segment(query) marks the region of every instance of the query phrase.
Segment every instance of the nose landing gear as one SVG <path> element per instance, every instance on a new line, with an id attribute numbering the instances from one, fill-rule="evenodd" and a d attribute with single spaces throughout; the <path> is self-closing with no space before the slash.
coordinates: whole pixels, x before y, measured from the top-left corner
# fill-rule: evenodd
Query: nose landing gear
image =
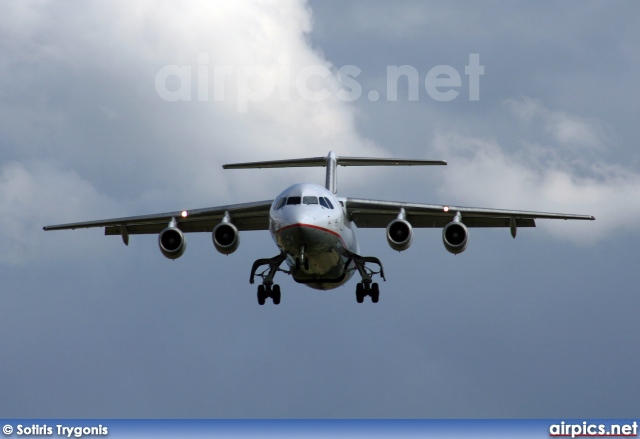
<path id="1" fill-rule="evenodd" d="M 295 262 L 295 266 L 296 270 L 300 270 L 302 266 L 304 269 L 308 271 L 309 269 L 309 261 L 305 254 L 305 245 L 302 245 L 301 244 L 299 254 L 300 252 L 300 256 L 296 258 Z"/>

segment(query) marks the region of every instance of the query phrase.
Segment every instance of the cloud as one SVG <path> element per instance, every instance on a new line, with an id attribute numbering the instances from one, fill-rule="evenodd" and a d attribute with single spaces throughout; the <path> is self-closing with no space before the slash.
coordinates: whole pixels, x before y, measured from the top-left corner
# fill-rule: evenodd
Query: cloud
<path id="1" fill-rule="evenodd" d="M 282 88 L 282 71 L 294 78 L 308 65 L 334 71 L 334 65 L 309 42 L 313 21 L 306 3 L 299 1 L 170 2 L 74 1 L 6 3 L 0 21 L 0 173 L 4 282 L 1 350 L 5 352 L 4 411 L 16 417 L 214 417 L 543 416 L 572 413 L 627 414 L 637 399 L 637 353 L 628 349 L 638 331 L 635 258 L 636 224 L 637 177 L 626 162 L 617 168 L 602 159 L 608 140 L 596 129 L 592 147 L 578 137 L 608 122 L 631 150 L 637 137 L 624 118 L 633 113 L 621 98 L 638 71 L 618 68 L 615 40 L 638 41 L 624 32 L 630 8 L 593 7 L 574 15 L 575 4 L 507 8 L 498 16 L 492 6 L 460 4 L 434 11 L 431 3 L 337 5 L 318 1 L 327 12 L 322 47 L 333 62 L 373 69 L 386 65 L 414 65 L 422 74 L 434 65 L 468 59 L 470 37 L 486 68 L 480 102 L 370 102 L 366 97 L 349 105 L 331 98 L 316 102 L 300 97 L 294 81 Z M 398 255 L 386 246 L 383 230 L 358 230 L 363 250 L 382 259 L 388 274 L 380 306 L 357 306 L 353 296 L 356 280 L 330 294 L 312 291 L 284 276 L 277 278 L 287 295 L 281 306 L 259 307 L 247 278 L 251 261 L 276 251 L 267 233 L 246 233 L 236 255 L 217 255 L 208 236 L 189 236 L 189 250 L 180 261 L 167 261 L 157 249 L 156 236 L 137 237 L 126 250 L 118 237 L 101 238 L 99 230 L 44 233 L 42 225 L 269 198 L 286 184 L 304 178 L 322 182 L 322 169 L 221 171 L 220 163 L 325 154 L 329 148 L 346 155 L 383 155 L 355 131 L 353 107 L 359 110 L 359 129 L 391 148 L 390 156 L 448 159 L 448 168 L 340 168 L 339 188 L 356 196 L 348 183 L 358 182 L 363 196 L 431 202 L 432 187 L 466 205 L 595 213 L 597 222 L 539 221 L 540 231 L 520 231 L 516 244 L 529 239 L 525 248 L 476 231 L 471 248 L 458 258 L 446 254 L 437 232 L 422 231 L 408 252 Z M 190 69 L 189 100 L 164 101 L 155 90 L 158 71 L 171 65 Z M 588 251 L 571 245 L 538 245 L 530 240 L 566 236 L 582 243 L 612 235 L 607 229 L 624 232 Z M 247 103 L 247 112 L 238 112 L 237 85 L 244 79 L 255 92 L 272 80 L 272 94 Z M 529 119 L 519 117 L 503 99 L 535 95 Z M 216 66 L 231 67 L 224 100 L 213 100 Z M 209 100 L 199 100 L 199 70 L 208 69 Z M 310 85 L 334 87 L 334 77 L 314 76 Z M 182 83 L 174 75 L 165 84 L 175 91 Z M 240 73 L 256 66 L 261 75 L 246 78 Z M 563 137 L 553 123 L 573 126 Z M 615 94 L 591 93 L 606 84 Z M 364 23 L 360 35 L 353 32 L 359 18 Z M 426 150 L 433 138 L 439 151 Z M 514 102 L 526 109 L 527 97 Z"/>
<path id="2" fill-rule="evenodd" d="M 216 135 L 224 131 L 239 136 L 244 153 L 246 149 L 284 155 L 294 148 L 303 153 L 325 149 L 330 141 L 342 149 L 351 150 L 362 147 L 353 127 L 352 110 L 337 99 L 329 98 L 314 102 L 302 96 L 297 82 L 307 82 L 310 89 L 336 89 L 336 75 L 325 78 L 320 75 L 334 67 L 309 45 L 307 36 L 311 29 L 311 14 L 305 2 L 292 0 L 276 3 L 239 1 L 232 4 L 200 2 L 191 2 L 185 5 L 144 1 L 132 5 L 125 1 L 111 3 L 89 2 L 72 6 L 83 10 L 69 14 L 50 9 L 47 3 L 28 8 L 30 14 L 39 18 L 27 21 L 27 29 L 10 34 L 5 45 L 17 48 L 4 62 L 10 67 L 4 74 L 9 76 L 13 67 L 28 70 L 33 74 L 24 78 L 9 78 L 23 86 L 14 93 L 16 98 L 28 98 L 29 86 L 48 83 L 39 95 L 47 105 L 42 112 L 62 111 L 67 124 L 57 129 L 80 132 L 83 127 L 73 126 L 78 116 L 84 116 L 85 132 L 99 130 L 106 120 L 127 119 L 135 123 L 139 131 L 154 130 L 160 139 L 176 132 L 190 130 L 189 118 L 197 117 L 200 133 L 187 133 L 202 142 L 194 145 L 179 145 L 182 152 L 203 157 L 213 150 L 217 155 L 238 156 L 238 149 L 227 145 L 211 148 Z M 168 66 L 183 68 L 190 73 L 189 102 L 167 102 L 157 93 L 156 76 L 161 69 Z M 148 143 L 136 143 L 136 149 L 157 154 L 179 146 L 153 144 L 150 138 Z M 124 142 L 109 149 L 109 153 L 129 150 L 131 145 Z M 8 16 L 23 14 L 25 7 L 15 6 L 8 10 Z M 86 149 L 88 144 L 71 141 L 65 148 Z M 274 85 L 273 90 L 260 90 L 262 82 Z M 304 69 L 317 69 L 304 81 Z M 25 47 L 34 55 L 24 56 Z M 214 94 L 222 89 L 224 97 Z M 238 101 L 244 95 L 248 102 Z M 123 122 L 115 128 L 126 128 Z"/>
<path id="3" fill-rule="evenodd" d="M 33 161 L 26 163 L 10 162 L 0 167 L 0 211 L 4 213 L 0 218 L 0 235 L 4 244 L 3 250 L 0 256 L 0 263 L 11 265 L 28 263 L 52 254 L 77 255 L 78 246 L 67 242 L 62 243 L 63 236 L 49 240 L 41 229 L 45 225 L 57 221 L 64 222 L 69 218 L 81 218 L 86 215 L 104 215 L 108 212 L 116 217 L 120 210 L 116 203 L 97 192 L 91 184 L 83 180 L 75 172 L 62 170 L 50 163 L 39 161 Z"/>
<path id="4" fill-rule="evenodd" d="M 596 222 L 537 221 L 537 225 L 555 236 L 579 243 L 596 243 L 622 230 L 638 231 L 639 226 L 636 220 L 640 214 L 640 174 L 621 165 L 606 164 L 602 159 L 580 156 L 573 148 L 579 143 L 589 148 L 603 146 L 602 136 L 592 126 L 577 116 L 549 110 L 537 101 L 526 99 L 520 102 L 513 101 L 509 103 L 518 118 L 531 125 L 543 124 L 553 136 L 554 143 L 543 144 L 524 142 L 520 149 L 508 149 L 496 141 L 460 135 L 454 132 L 436 134 L 433 147 L 449 161 L 449 169 L 444 173 L 440 193 L 455 196 L 456 202 L 487 207 L 595 215 Z M 568 143 L 571 147 L 571 154 L 560 153 Z"/>
<path id="5" fill-rule="evenodd" d="M 604 128 L 601 123 L 574 115 L 571 115 L 564 111 L 554 111 L 544 107 L 540 101 L 529 98 L 519 100 L 509 99 L 504 102 L 522 123 L 531 124 L 539 123 L 545 132 L 549 134 L 558 146 L 570 148 L 574 152 L 587 149 L 602 150 L 607 140 Z"/>
<path id="6" fill-rule="evenodd" d="M 195 2 L 183 3 L 142 1 L 132 4 L 126 1 L 70 3 L 26 2 L 7 5 L 1 19 L 3 30 L 0 82 L 13 85 L 3 88 L 0 113 L 4 123 L 0 135 L 3 146 L 3 207 L 19 211 L 17 215 L 5 218 L 5 239 L 12 241 L 11 261 L 24 260 L 40 238 L 29 237 L 30 229 L 38 230 L 45 224 L 93 219 L 97 199 L 114 208 L 105 217 L 255 200 L 273 197 L 286 183 L 307 178 L 307 170 L 253 173 L 250 180 L 244 171 L 221 171 L 222 163 L 325 155 L 331 149 L 342 155 L 378 155 L 378 148 L 357 134 L 353 108 L 336 98 L 337 80 L 334 66 L 310 45 L 308 36 L 312 28 L 311 12 L 305 1 L 288 0 L 275 2 Z M 187 78 L 174 75 L 162 79 L 161 88 L 171 91 L 185 86 L 186 100 L 164 100 L 158 88 L 158 74 L 167 67 L 188 73 Z M 19 207 L 11 194 L 20 194 Z"/>

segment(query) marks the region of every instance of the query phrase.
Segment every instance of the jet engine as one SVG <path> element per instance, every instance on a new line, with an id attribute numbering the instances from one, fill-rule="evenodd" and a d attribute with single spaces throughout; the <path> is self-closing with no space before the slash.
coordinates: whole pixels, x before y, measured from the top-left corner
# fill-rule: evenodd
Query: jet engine
<path id="1" fill-rule="evenodd" d="M 216 250 L 223 254 L 228 255 L 236 251 L 239 246 L 240 241 L 239 232 L 236 226 L 230 222 L 224 221 L 215 226 L 212 232 L 212 239 Z"/>
<path id="2" fill-rule="evenodd" d="M 397 251 L 403 251 L 408 249 L 412 242 L 413 237 L 411 224 L 405 219 L 398 218 L 390 222 L 386 230 L 387 239 L 391 248 Z"/>
<path id="3" fill-rule="evenodd" d="M 186 249 L 186 242 L 183 234 L 181 230 L 173 225 L 170 225 L 160 232 L 158 240 L 159 246 L 162 253 L 167 258 L 175 260 L 176 259 L 183 255 Z"/>
<path id="4" fill-rule="evenodd" d="M 447 224 L 443 229 L 443 242 L 445 247 L 450 253 L 455 254 L 461 253 L 466 249 L 468 241 L 468 231 L 466 226 L 462 222 L 454 221 Z"/>

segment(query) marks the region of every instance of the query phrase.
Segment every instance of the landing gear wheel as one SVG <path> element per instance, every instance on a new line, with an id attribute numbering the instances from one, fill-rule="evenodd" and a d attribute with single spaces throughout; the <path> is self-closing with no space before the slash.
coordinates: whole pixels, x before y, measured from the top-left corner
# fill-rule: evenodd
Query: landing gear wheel
<path id="1" fill-rule="evenodd" d="M 273 285 L 272 296 L 272 298 L 274 305 L 279 305 L 280 303 L 281 297 L 281 293 L 280 286 L 276 284 L 277 285 Z"/>
<path id="2" fill-rule="evenodd" d="M 364 290 L 364 284 L 362 283 L 358 283 L 356 289 L 356 297 L 357 303 L 363 303 L 364 299 L 364 298 L 366 294 Z"/>
<path id="3" fill-rule="evenodd" d="M 264 305 L 265 303 L 267 294 L 266 294 L 264 285 L 259 285 L 257 291 L 257 297 L 259 305 Z"/>
<path id="4" fill-rule="evenodd" d="M 379 295 L 380 295 L 379 291 L 379 287 L 377 283 L 373 283 L 371 287 L 371 291 L 370 294 L 372 302 L 373 303 L 378 303 L 379 299 Z"/>

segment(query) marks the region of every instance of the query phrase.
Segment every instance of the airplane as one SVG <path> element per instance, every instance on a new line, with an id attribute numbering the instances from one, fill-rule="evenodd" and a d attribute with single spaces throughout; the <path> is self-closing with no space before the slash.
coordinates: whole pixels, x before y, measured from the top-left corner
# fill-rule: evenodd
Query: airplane
<path id="1" fill-rule="evenodd" d="M 276 306 L 281 303 L 281 288 L 273 280 L 278 271 L 288 274 L 297 282 L 318 290 L 330 290 L 345 284 L 357 272 L 362 280 L 356 284 L 356 301 L 361 304 L 368 295 L 373 303 L 379 302 L 380 289 L 372 277 L 377 276 L 386 281 L 382 264 L 377 257 L 361 255 L 353 228 L 386 228 L 386 237 L 390 247 L 399 252 L 409 249 L 413 239 L 413 228 L 442 228 L 442 239 L 445 249 L 452 254 L 461 254 L 467 247 L 469 236 L 468 228 L 497 227 L 509 228 L 513 239 L 519 227 L 535 227 L 535 219 L 595 220 L 594 216 L 568 214 L 466 207 L 364 199 L 337 196 L 337 166 L 415 166 L 446 165 L 446 161 L 337 156 L 332 150 L 326 157 L 320 157 L 240 163 L 223 165 L 223 169 L 279 168 L 290 167 L 326 167 L 325 187 L 308 182 L 295 184 L 282 191 L 275 199 L 270 200 L 164 213 L 46 226 L 45 231 L 82 228 L 105 227 L 105 235 L 120 235 L 127 246 L 131 234 L 158 234 L 158 246 L 165 257 L 174 260 L 182 256 L 186 249 L 185 233 L 208 232 L 212 234 L 213 245 L 218 252 L 229 255 L 238 249 L 241 231 L 268 230 L 278 249 L 278 254 L 269 258 L 258 259 L 253 263 L 250 274 L 250 283 L 254 285 L 255 277 L 260 277 L 262 281 L 257 289 L 258 304 L 263 305 L 269 297 Z M 280 268 L 284 261 L 288 269 Z"/>

